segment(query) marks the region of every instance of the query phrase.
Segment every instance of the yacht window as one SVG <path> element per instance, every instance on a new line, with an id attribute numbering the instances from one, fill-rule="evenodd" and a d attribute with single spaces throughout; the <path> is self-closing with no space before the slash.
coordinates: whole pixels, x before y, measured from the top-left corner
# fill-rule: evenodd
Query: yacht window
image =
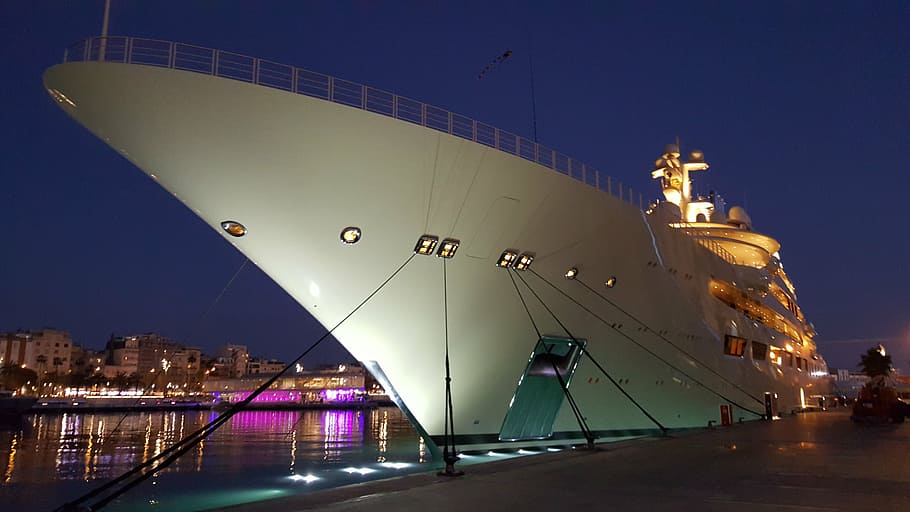
<path id="1" fill-rule="evenodd" d="M 754 341 L 752 341 L 752 356 L 753 360 L 766 360 L 768 346 L 766 344 Z"/>
<path id="2" fill-rule="evenodd" d="M 743 338 L 730 335 L 726 335 L 724 343 L 724 353 L 731 356 L 742 357 L 745 351 L 747 341 Z"/>

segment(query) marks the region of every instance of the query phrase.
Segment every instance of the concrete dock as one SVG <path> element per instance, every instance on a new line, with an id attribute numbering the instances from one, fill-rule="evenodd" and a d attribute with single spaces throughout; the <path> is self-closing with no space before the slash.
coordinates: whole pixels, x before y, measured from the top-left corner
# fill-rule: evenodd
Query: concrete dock
<path id="1" fill-rule="evenodd" d="M 843 410 L 802 414 L 771 422 L 759 422 L 687 432 L 682 434 L 603 445 L 598 451 L 579 450 L 550 453 L 464 467 L 465 477 L 447 478 L 425 473 L 223 509 L 232 512 L 325 511 L 476 511 L 498 510 L 555 512 L 567 510 L 678 511 L 910 511 L 910 424 L 854 425 L 849 419 L 849 411 Z"/>

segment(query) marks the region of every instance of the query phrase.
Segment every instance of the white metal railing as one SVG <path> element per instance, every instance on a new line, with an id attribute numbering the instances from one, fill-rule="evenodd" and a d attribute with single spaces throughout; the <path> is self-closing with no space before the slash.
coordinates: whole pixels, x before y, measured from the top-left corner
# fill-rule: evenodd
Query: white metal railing
<path id="1" fill-rule="evenodd" d="M 205 74 L 242 81 L 309 96 L 365 110 L 433 129 L 482 144 L 542 165 L 633 204 L 635 199 L 630 187 L 624 195 L 622 183 L 614 184 L 609 176 L 584 163 L 530 140 L 450 111 L 368 86 L 296 67 L 225 51 L 169 41 L 119 36 L 89 38 L 66 48 L 63 62 L 96 61 L 124 63 L 163 67 Z M 642 206 L 642 199 L 639 193 L 638 208 Z"/>

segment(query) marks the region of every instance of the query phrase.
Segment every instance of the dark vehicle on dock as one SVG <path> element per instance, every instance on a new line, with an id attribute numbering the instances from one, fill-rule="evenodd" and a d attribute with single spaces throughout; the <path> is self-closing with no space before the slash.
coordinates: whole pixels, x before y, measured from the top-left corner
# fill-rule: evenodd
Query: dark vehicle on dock
<path id="1" fill-rule="evenodd" d="M 859 396 L 854 404 L 851 420 L 855 422 L 885 422 L 889 420 L 894 423 L 903 423 L 905 419 L 910 413 L 910 400 L 901 397 L 897 390 L 883 379 L 874 378 L 860 390 Z"/>

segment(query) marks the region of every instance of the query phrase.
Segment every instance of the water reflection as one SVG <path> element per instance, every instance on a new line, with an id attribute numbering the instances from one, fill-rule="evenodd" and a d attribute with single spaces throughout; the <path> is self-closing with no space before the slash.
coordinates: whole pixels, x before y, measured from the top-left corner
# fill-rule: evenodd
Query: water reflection
<path id="1" fill-rule="evenodd" d="M 269 478 L 286 479 L 289 474 L 336 472 L 346 467 L 378 462 L 426 462 L 425 446 L 397 408 L 381 408 L 374 410 L 269 411 L 258 410 L 239 413 L 203 442 L 157 475 L 152 485 L 139 486 L 146 489 L 141 501 L 161 500 L 162 506 L 168 493 L 185 493 L 193 488 L 238 486 Z M 44 415 L 28 416 L 20 425 L 0 432 L 0 503 L 19 503 L 23 509 L 28 495 L 28 508 L 52 508 L 65 500 L 76 496 L 158 454 L 186 435 L 198 429 L 218 415 L 208 411 L 132 413 L 124 417 L 119 413 Z M 33 501 L 37 493 L 40 504 Z"/>

